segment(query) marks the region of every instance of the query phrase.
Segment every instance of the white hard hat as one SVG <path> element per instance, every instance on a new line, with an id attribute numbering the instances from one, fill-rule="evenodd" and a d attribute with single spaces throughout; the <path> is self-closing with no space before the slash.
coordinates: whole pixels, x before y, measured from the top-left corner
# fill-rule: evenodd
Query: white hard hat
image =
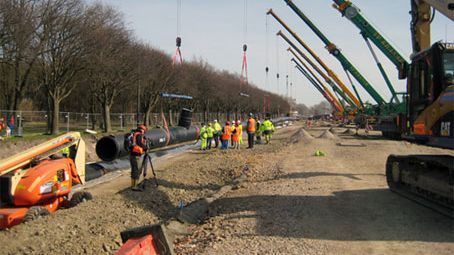
<path id="1" fill-rule="evenodd" d="M 216 118 L 214 121 L 215 122 L 217 122 Z"/>

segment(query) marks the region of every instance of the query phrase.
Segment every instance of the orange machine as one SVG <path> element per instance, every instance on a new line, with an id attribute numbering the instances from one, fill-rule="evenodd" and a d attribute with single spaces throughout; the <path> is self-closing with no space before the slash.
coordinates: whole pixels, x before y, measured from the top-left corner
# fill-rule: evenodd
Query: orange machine
<path id="1" fill-rule="evenodd" d="M 155 224 L 129 229 L 121 232 L 121 237 L 124 244 L 116 253 L 116 255 L 174 255 L 172 244 L 169 240 L 165 227 L 164 227 L 159 224 Z"/>
<path id="2" fill-rule="evenodd" d="M 78 132 L 72 132 L 58 137 L 27 150 L 21 153 L 0 161 L 0 229 L 9 228 L 22 222 L 32 220 L 56 211 L 62 207 L 71 207 L 85 200 L 91 199 L 91 195 L 87 192 L 79 192 L 72 194 L 71 199 L 69 199 L 74 184 L 83 184 L 85 181 L 85 144 Z M 59 156 L 60 153 L 67 155 Z"/>

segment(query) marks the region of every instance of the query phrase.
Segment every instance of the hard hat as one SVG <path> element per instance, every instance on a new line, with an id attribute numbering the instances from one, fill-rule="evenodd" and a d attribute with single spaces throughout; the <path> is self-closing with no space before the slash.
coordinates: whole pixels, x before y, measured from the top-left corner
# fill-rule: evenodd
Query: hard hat
<path id="1" fill-rule="evenodd" d="M 208 123 L 208 126 L 212 126 L 212 124 L 210 123 Z"/>
<path id="2" fill-rule="evenodd" d="M 230 122 L 228 121 L 227 120 L 225 124 L 227 125 L 230 125 Z"/>
<path id="3" fill-rule="evenodd" d="M 147 127 L 143 124 L 139 124 L 141 125 L 138 125 L 138 129 L 141 129 L 146 132 L 147 131 Z"/>
<path id="4" fill-rule="evenodd" d="M 239 119 L 238 121 L 237 119 L 236 124 L 239 125 L 240 123 Z"/>
<path id="5" fill-rule="evenodd" d="M 253 114 L 251 113 L 248 114 L 250 115 L 248 116 L 253 117 Z"/>
<path id="6" fill-rule="evenodd" d="M 214 122 L 217 122 L 217 119 L 215 119 Z"/>

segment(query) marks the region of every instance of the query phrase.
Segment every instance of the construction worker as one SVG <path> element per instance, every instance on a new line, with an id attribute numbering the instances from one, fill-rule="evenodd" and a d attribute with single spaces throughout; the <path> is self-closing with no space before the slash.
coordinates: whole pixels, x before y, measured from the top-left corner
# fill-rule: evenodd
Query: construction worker
<path id="1" fill-rule="evenodd" d="M 270 120 L 269 117 L 266 117 L 264 122 L 263 122 L 261 126 L 263 134 L 265 138 L 266 144 L 269 144 L 272 136 L 272 134 L 275 130 L 275 128 L 273 124 Z"/>
<path id="2" fill-rule="evenodd" d="M 233 135 L 236 131 L 236 125 L 235 127 L 236 122 L 234 120 L 233 122 L 230 127 L 231 127 L 231 134 L 232 134 L 230 138 L 231 138 L 229 142 L 229 147 L 233 149 L 234 147 L 233 139 Z"/>
<path id="3" fill-rule="evenodd" d="M 142 169 L 143 168 L 139 168 L 139 162 L 142 156 L 147 152 L 148 148 L 145 135 L 147 131 L 147 127 L 141 123 L 137 128 L 137 129 L 133 131 L 130 152 L 131 177 L 131 189 L 134 191 L 142 191 L 139 185 L 139 181 Z"/>
<path id="4" fill-rule="evenodd" d="M 208 139 L 207 127 L 203 122 L 202 124 L 202 128 L 200 130 L 201 149 L 202 150 L 206 150 L 207 146 L 207 137 Z"/>
<path id="5" fill-rule="evenodd" d="M 211 149 L 211 147 L 215 131 L 214 128 L 213 128 L 211 123 L 208 123 L 207 132 L 207 149 Z"/>
<path id="6" fill-rule="evenodd" d="M 231 138 L 232 129 L 231 128 L 230 123 L 231 122 L 227 121 L 222 131 L 221 142 L 222 144 L 221 149 L 224 150 L 228 149 L 229 142 Z"/>
<path id="7" fill-rule="evenodd" d="M 240 128 L 239 129 L 240 122 L 238 121 L 236 121 L 234 130 L 232 132 L 232 145 L 233 149 L 239 149 L 240 147 L 240 137 L 242 134 L 242 132 Z"/>
<path id="8" fill-rule="evenodd" d="M 261 138 L 262 132 L 261 127 L 261 123 L 258 117 L 257 116 L 256 127 L 256 133 L 255 131 L 256 139 L 256 144 L 261 144 Z"/>
<path id="9" fill-rule="evenodd" d="M 256 121 L 253 117 L 253 115 L 251 112 L 249 115 L 249 118 L 247 122 L 247 126 L 248 142 L 248 149 L 252 149 L 254 144 L 254 138 L 256 130 Z"/>
<path id="10" fill-rule="evenodd" d="M 213 129 L 214 127 L 214 133 L 213 137 L 215 142 L 215 148 L 218 148 L 219 142 L 219 140 L 222 134 L 222 128 L 220 124 L 219 124 L 217 120 L 214 120 Z"/>
<path id="11" fill-rule="evenodd" d="M 241 122 L 238 118 L 237 122 L 238 124 L 238 129 L 240 130 L 239 139 L 239 145 L 242 145 L 244 143 L 243 140 L 243 127 Z"/>

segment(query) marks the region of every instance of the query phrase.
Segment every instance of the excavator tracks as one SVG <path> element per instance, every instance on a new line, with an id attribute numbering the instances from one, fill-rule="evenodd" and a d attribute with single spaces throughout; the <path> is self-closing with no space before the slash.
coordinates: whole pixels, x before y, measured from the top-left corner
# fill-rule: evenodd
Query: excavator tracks
<path id="1" fill-rule="evenodd" d="M 454 218 L 454 156 L 448 155 L 390 155 L 387 160 L 386 167 L 386 175 L 389 188 L 393 191 L 409 199 L 421 204 L 449 217 Z"/>

